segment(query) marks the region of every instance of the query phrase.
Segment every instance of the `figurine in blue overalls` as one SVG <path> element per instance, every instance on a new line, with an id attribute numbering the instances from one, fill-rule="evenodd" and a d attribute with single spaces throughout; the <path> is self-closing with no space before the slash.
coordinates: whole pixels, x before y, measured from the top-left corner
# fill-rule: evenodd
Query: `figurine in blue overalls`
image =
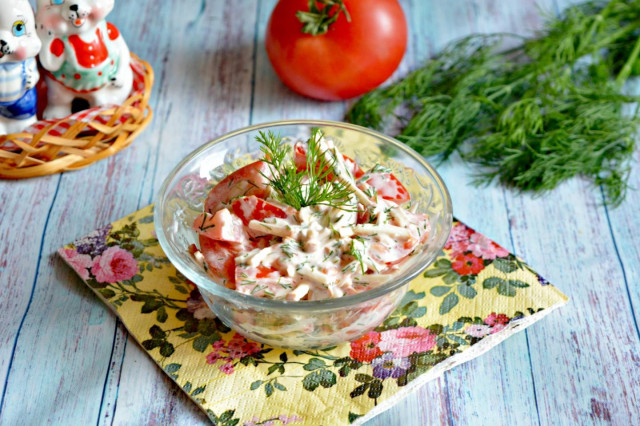
<path id="1" fill-rule="evenodd" d="M 42 46 L 36 32 L 34 14 L 28 0 L 0 0 L 0 134 L 18 133 L 28 127 L 36 121 L 36 91 L 35 86 L 39 79 L 39 75 L 35 58 Z"/>

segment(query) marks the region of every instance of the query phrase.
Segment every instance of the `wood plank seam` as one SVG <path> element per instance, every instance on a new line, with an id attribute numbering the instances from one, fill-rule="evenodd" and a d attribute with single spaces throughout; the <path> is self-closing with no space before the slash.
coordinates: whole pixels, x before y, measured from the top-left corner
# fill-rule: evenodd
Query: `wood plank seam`
<path id="1" fill-rule="evenodd" d="M 58 180 L 52 201 L 49 207 L 43 230 L 39 248 L 38 257 L 33 282 L 28 302 L 15 335 L 13 346 L 7 369 L 1 398 L 0 399 L 0 415 L 2 413 L 12 367 L 19 337 L 33 300 L 38 277 L 41 265 L 42 255 L 46 233 L 48 227 L 51 214 L 56 201 L 62 178 L 65 173 L 61 173 L 56 180 Z"/>
<path id="2" fill-rule="evenodd" d="M 453 413 L 454 411 L 451 404 L 451 397 L 449 389 L 449 384 L 448 379 L 450 372 L 446 371 L 444 375 L 443 374 L 445 384 L 446 396 L 447 405 L 448 413 L 448 417 L 449 425 L 452 426 L 455 424 L 453 417 Z"/>
<path id="3" fill-rule="evenodd" d="M 541 419 L 539 407 L 536 383 L 531 354 L 531 348 L 529 334 L 529 330 L 524 330 L 527 352 L 527 357 L 529 364 L 530 371 L 529 372 L 532 381 L 534 402 L 539 426 L 541 425 Z M 511 253 L 517 256 L 515 243 L 513 235 L 511 220 L 513 216 L 509 207 L 508 200 L 506 192 L 506 188 L 503 187 L 502 191 L 506 213 L 508 219 L 507 226 L 511 246 L 510 249 Z"/>
<path id="4" fill-rule="evenodd" d="M 116 342 L 120 320 L 117 319 L 114 329 L 112 343 L 111 354 L 105 375 L 103 390 L 98 413 L 97 424 L 99 425 L 102 417 L 106 394 L 107 384 L 112 373 L 111 364 Z M 118 384 L 122 374 L 124 359 L 126 352 L 126 348 L 129 338 L 129 333 L 125 329 L 125 340 L 122 355 L 118 367 Z M 162 134 L 172 110 L 172 105 L 170 102 L 164 118 L 160 123 L 159 133 Z M 153 167 L 153 171 L 152 175 L 154 179 L 158 166 L 160 148 L 163 142 L 161 138 L 156 149 L 156 158 Z M 137 205 L 137 209 L 142 208 L 142 199 L 144 187 L 140 185 L 140 188 Z M 149 168 L 148 166 L 151 155 L 151 150 L 148 150 L 147 159 L 143 180 L 146 179 Z M 166 73 L 162 71 L 158 84 L 159 89 L 163 87 L 166 77 Z M 110 412 L 115 413 L 117 405 L 117 397 L 118 393 L 116 390 L 116 396 L 113 402 L 113 408 Z M 154 105 L 154 109 L 158 107 L 160 102 L 158 99 Z M 112 415 L 111 421 L 112 425 L 116 416 Z M 152 198 L 156 192 L 152 191 L 151 196 Z M 151 202 L 150 200 L 147 204 Z"/>
<path id="5" fill-rule="evenodd" d="M 257 2 L 256 11 L 256 18 L 254 24 L 254 37 L 253 41 L 252 64 L 251 87 L 250 91 L 251 93 L 249 109 L 249 125 L 253 124 L 253 116 L 255 96 L 255 88 L 257 68 L 257 56 L 259 27 L 261 8 L 262 4 L 262 0 Z"/>
<path id="6" fill-rule="evenodd" d="M 256 4 L 256 17 L 254 25 L 254 34 L 252 58 L 251 99 L 250 98 L 249 123 L 250 126 L 253 116 L 253 111 L 255 95 L 255 81 L 257 69 L 257 63 L 256 59 L 258 44 L 258 31 L 261 0 Z M 110 366 L 112 361 L 110 356 L 110 359 L 105 379 L 102 397 L 100 404 L 100 408 L 96 425 L 99 425 L 102 417 L 106 386 L 110 375 L 111 370 Z M 155 182 L 158 169 L 161 148 L 163 141 L 161 137 L 156 148 L 156 156 L 151 175 L 151 182 Z M 122 356 L 119 362 L 118 375 L 118 384 L 120 381 L 120 377 L 122 373 L 126 351 L 126 346 L 129 340 L 129 333 L 125 330 L 126 338 Z M 163 130 L 172 111 L 172 105 L 170 102 L 164 118 L 161 122 L 159 133 L 163 135 Z M 116 396 L 113 402 L 114 406 L 111 412 L 114 413 L 111 419 L 111 425 L 115 420 L 115 413 L 117 409 L 118 393 L 116 390 Z M 206 5 L 204 0 L 202 0 L 201 7 L 197 17 L 191 22 L 194 23 L 198 21 L 203 14 Z M 160 88 L 164 87 L 164 83 L 166 75 L 163 68 L 158 86 Z M 142 199 L 144 188 L 141 186 L 138 204 L 138 209 L 142 208 Z M 112 355 L 114 350 L 116 336 L 118 331 L 118 324 L 116 324 L 112 346 Z M 151 190 L 147 204 L 152 203 L 156 190 Z M 145 167 L 144 176 L 146 179 L 149 167 Z M 148 159 L 151 157 L 151 150 L 149 150 Z"/>
<path id="7" fill-rule="evenodd" d="M 603 202 L 605 215 L 607 222 L 609 232 L 616 256 L 620 265 L 621 270 L 624 282 L 630 309 L 635 327 L 636 335 L 640 341 L 640 329 L 637 320 L 636 312 L 633 303 L 629 286 L 626 270 L 620 254 L 617 242 L 613 230 L 609 213 L 609 208 L 605 202 L 605 195 L 603 189 L 601 185 L 600 189 Z"/>
<path id="8" fill-rule="evenodd" d="M 107 366 L 106 370 L 101 398 L 98 410 L 98 416 L 96 424 L 99 425 L 103 410 L 106 391 L 110 374 L 110 368 L 113 361 L 113 358 L 118 327 L 120 323 L 120 319 L 116 319 L 114 330 L 114 335 L 113 335 L 111 352 Z"/>

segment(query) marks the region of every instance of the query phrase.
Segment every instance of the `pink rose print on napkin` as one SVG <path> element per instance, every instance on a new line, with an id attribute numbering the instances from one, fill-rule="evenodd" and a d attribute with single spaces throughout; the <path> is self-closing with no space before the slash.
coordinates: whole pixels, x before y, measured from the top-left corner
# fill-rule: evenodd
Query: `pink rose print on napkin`
<path id="1" fill-rule="evenodd" d="M 90 256 L 86 254 L 80 254 L 75 250 L 67 248 L 59 250 L 59 253 L 63 258 L 78 274 L 83 280 L 89 279 L 89 269 L 92 265 L 92 260 Z"/>
<path id="2" fill-rule="evenodd" d="M 470 336 L 478 338 L 482 338 L 491 332 L 491 327 L 485 324 L 470 324 L 465 329 L 465 333 Z"/>
<path id="3" fill-rule="evenodd" d="M 477 338 L 482 338 L 489 334 L 494 334 L 504 329 L 511 320 L 506 314 L 497 314 L 494 312 L 489 315 L 483 320 L 483 324 L 470 324 L 464 330 L 467 335 Z"/>
<path id="4" fill-rule="evenodd" d="M 429 330 L 419 327 L 405 327 L 397 329 L 385 331 L 381 333 L 381 339 L 378 346 L 383 352 L 391 351 L 396 358 L 401 358 L 406 357 L 414 353 L 419 353 L 431 350 L 436 344 L 436 335 Z"/>
<path id="5" fill-rule="evenodd" d="M 491 313 L 488 317 L 484 319 L 485 324 L 487 324 L 492 327 L 491 334 L 495 333 L 500 331 L 506 327 L 510 320 L 505 314 L 501 314 Z"/>
<path id="6" fill-rule="evenodd" d="M 489 260 L 493 260 L 499 257 L 505 257 L 509 255 L 508 251 L 501 247 L 484 235 L 474 231 L 461 223 L 456 223 L 452 229 L 447 242 L 444 248 L 452 251 L 451 256 L 455 258 L 466 253 L 471 252 L 475 257 Z"/>
<path id="7" fill-rule="evenodd" d="M 484 259 L 492 260 L 498 257 L 505 257 L 509 255 L 509 252 L 495 243 L 490 239 L 482 234 L 476 232 L 471 235 L 469 239 L 468 249 L 476 256 L 481 257 Z"/>
<path id="8" fill-rule="evenodd" d="M 110 247 L 99 256 L 94 259 L 93 266 L 91 271 L 98 282 L 107 283 L 113 283 L 130 279 L 138 272 L 137 262 L 131 253 L 116 246 Z"/>
<path id="9" fill-rule="evenodd" d="M 468 245 L 470 236 L 472 232 L 468 227 L 461 223 L 456 223 L 453 227 L 447 242 L 443 249 L 452 250 L 452 256 L 454 257 L 462 254 L 468 250 Z"/>
<path id="10" fill-rule="evenodd" d="M 206 360 L 208 364 L 213 364 L 223 360 L 223 364 L 219 365 L 218 369 L 225 374 L 229 375 L 234 372 L 234 361 L 239 360 L 243 358 L 260 352 L 261 348 L 259 344 L 249 341 L 237 332 L 228 342 L 223 339 L 217 341 L 212 344 L 213 351 L 206 356 Z"/>

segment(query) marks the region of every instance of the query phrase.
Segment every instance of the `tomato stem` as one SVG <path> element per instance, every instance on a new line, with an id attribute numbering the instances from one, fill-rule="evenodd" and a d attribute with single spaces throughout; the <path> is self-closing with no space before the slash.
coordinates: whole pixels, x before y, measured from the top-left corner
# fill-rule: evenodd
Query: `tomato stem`
<path id="1" fill-rule="evenodd" d="M 352 22 L 348 11 L 342 0 L 308 0 L 309 11 L 298 11 L 296 15 L 298 19 L 303 25 L 302 32 L 308 34 L 315 36 L 327 33 L 330 26 L 337 21 L 341 13 L 344 13 L 348 22 Z M 334 13 L 331 13 L 335 5 L 337 8 Z"/>

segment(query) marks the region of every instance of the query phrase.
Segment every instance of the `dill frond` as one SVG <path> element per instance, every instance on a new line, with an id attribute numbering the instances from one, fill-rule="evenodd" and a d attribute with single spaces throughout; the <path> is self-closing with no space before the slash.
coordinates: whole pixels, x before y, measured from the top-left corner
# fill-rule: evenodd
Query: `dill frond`
<path id="1" fill-rule="evenodd" d="M 640 101 L 640 97 L 624 95 L 622 89 L 629 76 L 640 75 L 640 0 L 612 0 L 608 2 L 594 0 L 568 8 L 560 18 L 551 19 L 535 39 L 525 39 L 511 35 L 473 35 L 451 44 L 440 54 L 395 84 L 370 92 L 353 105 L 347 115 L 347 121 L 383 130 L 392 116 L 399 121 L 401 131 L 396 137 L 424 155 L 445 160 L 456 151 L 464 160 L 481 165 L 474 182 L 485 183 L 495 180 L 521 190 L 539 192 L 551 190 L 563 181 L 576 176 L 586 177 L 604 190 L 607 203 L 616 205 L 623 201 L 639 123 L 637 112 L 627 113 L 627 104 Z M 505 43 L 515 41 L 517 46 L 509 50 L 501 50 Z"/>
<path id="2" fill-rule="evenodd" d="M 293 207 L 298 210 L 303 207 L 315 205 L 324 205 L 347 210 L 352 208 L 351 203 L 352 190 L 344 183 L 331 177 L 335 172 L 336 158 L 335 153 L 323 150 L 320 144 L 323 134 L 317 129 L 313 129 L 307 144 L 306 168 L 300 171 L 293 160 L 291 147 L 283 142 L 283 138 L 270 131 L 266 133 L 260 132 L 256 139 L 261 145 L 261 150 L 264 155 L 263 160 L 269 165 L 270 171 L 269 177 L 265 175 L 278 200 Z"/>

